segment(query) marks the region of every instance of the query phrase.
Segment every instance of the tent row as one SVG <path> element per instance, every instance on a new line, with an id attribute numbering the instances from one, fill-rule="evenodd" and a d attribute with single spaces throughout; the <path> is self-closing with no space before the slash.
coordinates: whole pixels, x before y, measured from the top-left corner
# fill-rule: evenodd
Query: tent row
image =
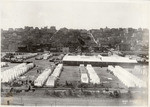
<path id="1" fill-rule="evenodd" d="M 137 77 L 126 70 L 119 66 L 115 66 L 115 68 L 112 66 L 108 66 L 108 69 L 113 72 L 115 76 L 117 76 L 120 81 L 125 85 L 128 87 L 137 87 L 141 88 L 142 87 L 146 87 L 146 82 L 143 81 L 138 78 Z"/>
<path id="2" fill-rule="evenodd" d="M 85 83 L 88 84 L 89 83 L 89 79 L 88 76 L 87 71 L 83 64 L 80 64 L 79 69 L 79 70 L 81 74 L 81 83 Z"/>
<path id="3" fill-rule="evenodd" d="M 34 63 L 30 63 L 26 65 L 28 69 L 29 70 L 33 68 L 35 66 Z"/>
<path id="4" fill-rule="evenodd" d="M 38 76 L 34 82 L 34 86 L 41 87 L 43 86 L 46 81 L 48 77 L 52 72 L 52 69 L 50 68 L 45 69 L 39 76 Z"/>
<path id="5" fill-rule="evenodd" d="M 45 53 L 47 54 L 43 54 L 43 59 L 48 59 L 53 55 L 51 54 Z"/>
<path id="6" fill-rule="evenodd" d="M 23 63 L 19 64 L 13 68 L 19 68 L 27 65 L 25 64 L 27 63 Z"/>
<path id="7" fill-rule="evenodd" d="M 25 64 L 27 63 L 23 63 L 21 64 L 20 64 L 12 68 L 5 71 L 1 72 L 2 77 L 1 80 L 2 83 L 7 83 L 12 81 L 17 78 L 21 75 L 28 71 L 29 70 L 34 67 L 34 64 L 33 63 Z"/>
<path id="8" fill-rule="evenodd" d="M 21 55 L 17 55 L 16 58 L 21 59 L 27 59 L 35 56 L 39 54 L 35 53 L 26 53 L 28 54 Z"/>
<path id="9" fill-rule="evenodd" d="M 130 80 L 134 83 L 135 87 L 141 87 L 139 88 L 144 87 L 146 87 L 146 82 L 143 81 L 137 77 L 126 70 L 119 66 L 114 67 L 116 68 L 121 71 L 122 71 L 124 75 L 126 75 L 129 79 L 130 77 Z"/>
<path id="10" fill-rule="evenodd" d="M 100 78 L 99 77 L 93 68 L 91 64 L 87 64 L 86 68 L 88 72 L 90 80 L 90 83 L 95 84 L 100 84 Z"/>
<path id="11" fill-rule="evenodd" d="M 63 64 L 58 64 L 51 75 L 49 76 L 45 85 L 47 86 L 45 87 L 54 87 L 55 85 L 55 83 L 57 79 L 60 75 L 62 71 L 63 67 Z"/>
<path id="12" fill-rule="evenodd" d="M 8 63 L 4 62 L 1 62 L 1 67 L 5 67 L 8 66 Z"/>

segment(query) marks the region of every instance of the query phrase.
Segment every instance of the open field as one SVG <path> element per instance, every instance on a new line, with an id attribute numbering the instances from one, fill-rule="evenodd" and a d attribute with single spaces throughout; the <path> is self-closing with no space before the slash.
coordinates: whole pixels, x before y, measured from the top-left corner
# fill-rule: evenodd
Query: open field
<path id="1" fill-rule="evenodd" d="M 79 67 L 77 66 L 65 66 L 62 68 L 64 68 L 61 74 L 60 78 L 60 82 L 61 84 L 65 84 L 67 80 L 67 82 L 72 82 L 77 81 L 75 82 L 80 81 L 80 76 Z"/>
<path id="2" fill-rule="evenodd" d="M 117 87 L 122 88 L 126 88 L 124 84 L 122 84 L 118 78 L 111 74 L 107 72 L 107 67 L 101 67 L 103 68 L 99 67 L 93 67 L 96 72 L 98 75 L 100 79 L 101 83 L 103 83 L 103 86 L 106 88 L 119 88 Z M 64 66 L 64 68 L 60 76 L 60 78 L 59 83 L 61 84 L 65 84 L 66 80 L 68 82 L 75 82 L 80 81 L 80 77 L 79 66 Z M 108 80 L 111 79 L 113 80 Z"/>
<path id="3" fill-rule="evenodd" d="M 101 67 L 103 68 L 99 67 L 94 67 L 95 70 L 99 77 L 100 77 L 101 81 L 102 82 L 103 82 L 105 87 L 114 88 L 126 88 L 126 86 L 115 76 L 107 72 L 107 67 Z M 110 77 L 112 80 L 109 80 Z"/>

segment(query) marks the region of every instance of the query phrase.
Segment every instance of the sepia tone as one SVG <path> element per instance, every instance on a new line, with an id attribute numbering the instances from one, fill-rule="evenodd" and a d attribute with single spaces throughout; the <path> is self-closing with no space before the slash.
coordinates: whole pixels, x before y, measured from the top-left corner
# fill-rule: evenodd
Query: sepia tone
<path id="1" fill-rule="evenodd" d="M 86 10 L 81 10 L 86 12 L 81 14 L 78 10 L 74 14 L 80 14 L 83 23 L 78 22 L 79 19 L 72 17 L 71 11 L 67 10 L 72 8 L 77 10 L 83 6 L 88 10 L 92 7 L 97 7 L 94 12 L 93 16 L 101 14 L 106 15 L 106 13 L 101 13 L 97 12 L 104 10 L 104 12 L 109 10 L 109 8 L 99 8 L 97 6 L 101 6 L 101 2 L 95 3 L 84 2 L 80 3 L 69 2 L 61 2 L 60 8 L 54 8 L 48 7 L 51 5 L 56 6 L 51 2 L 41 2 L 41 6 L 34 2 L 33 7 L 42 7 L 39 15 L 36 10 L 30 10 L 36 12 L 32 14 L 35 14 L 40 16 L 44 7 L 52 10 L 49 11 L 57 10 L 57 9 L 61 11 L 61 6 L 65 8 L 62 14 L 71 17 L 70 20 L 66 20 L 60 17 L 59 18 L 64 21 L 63 26 L 58 21 L 45 18 L 44 15 L 42 21 L 38 20 L 38 26 L 35 26 L 30 20 L 31 26 L 21 21 L 17 24 L 13 26 L 14 20 L 17 20 L 16 16 L 11 16 L 7 15 L 7 8 L 3 9 L 2 22 L 3 26 L 1 30 L 1 105 L 24 106 L 148 106 L 148 91 L 149 57 L 149 28 L 144 24 L 140 26 L 136 23 L 132 27 L 132 24 L 122 22 L 124 27 L 119 20 L 121 27 L 117 26 L 112 22 L 110 25 L 106 24 L 105 27 L 100 26 L 100 22 L 98 22 L 97 19 L 86 17 L 89 19 L 89 23 L 85 23 L 83 18 L 84 14 L 88 15 Z M 113 18 L 116 10 L 120 15 L 122 18 L 122 12 L 126 9 L 118 10 L 113 8 L 116 6 L 121 9 L 119 5 L 123 5 L 123 3 L 102 3 L 102 4 L 114 9 L 114 14 L 110 13 Z M 58 25 L 51 25 L 48 23 L 45 25 L 40 24 L 44 20 L 54 22 L 52 21 L 58 22 Z M 24 4 L 16 2 L 16 3 L 8 4 L 13 7 L 13 5 L 29 5 L 30 1 Z M 78 27 L 66 23 L 73 23 L 72 20 L 77 21 L 78 23 Z M 126 19 L 134 23 L 134 18 L 138 16 L 130 16 L 132 20 Z M 142 15 L 137 23 L 146 23 L 141 20 L 142 19 Z M 133 4 L 125 3 L 125 6 L 129 6 L 131 8 Z M 135 4 L 135 9 L 139 6 L 143 6 L 143 4 Z M 24 14 L 33 16 L 24 10 Z M 94 23 L 92 27 L 86 27 L 92 23 Z M 10 28 L 9 23 L 4 19 L 10 20 Z M 56 14 L 53 16 L 49 16 L 58 18 Z M 94 24 L 95 20 L 96 20 L 98 25 Z M 66 8 L 66 4 L 71 4 Z M 51 12 L 46 11 L 47 15 Z M 108 19 L 106 22 L 101 22 L 102 23 L 108 23 Z M 98 17 L 100 21 L 102 17 Z M 25 18 L 25 22 L 29 22 Z M 44 9 L 43 14 L 45 13 L 45 9 Z M 57 13 L 61 15 L 61 12 Z M 18 17 L 24 19 L 22 17 Z"/>

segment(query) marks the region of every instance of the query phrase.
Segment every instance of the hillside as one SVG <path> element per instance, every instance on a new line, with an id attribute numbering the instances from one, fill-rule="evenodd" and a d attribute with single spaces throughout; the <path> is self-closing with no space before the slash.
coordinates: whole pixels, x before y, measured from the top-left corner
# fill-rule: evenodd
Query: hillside
<path id="1" fill-rule="evenodd" d="M 23 28 L 19 28 L 13 29 L 11 28 L 7 30 L 1 30 L 2 34 L 1 35 L 1 41 L 2 45 L 1 50 L 4 51 L 17 51 L 19 46 L 20 47 L 28 47 L 27 51 L 31 51 L 33 50 L 32 46 L 40 45 L 42 49 L 43 48 L 48 44 L 48 48 L 45 49 L 50 49 L 51 47 L 56 48 L 68 47 L 72 47 L 75 49 L 79 47 L 91 47 L 107 45 L 111 48 L 117 48 L 118 45 L 123 44 L 128 45 L 132 50 L 143 49 L 148 49 L 149 37 L 149 31 L 148 29 L 144 29 L 138 28 L 140 29 L 126 28 L 112 28 L 112 29 L 105 27 L 107 28 L 93 29 L 89 30 L 83 29 L 72 29 L 62 28 L 58 30 L 56 30 L 55 26 L 53 26 L 49 28 L 45 27 L 40 29 L 37 27 L 35 28 L 26 26 L 23 30 Z"/>

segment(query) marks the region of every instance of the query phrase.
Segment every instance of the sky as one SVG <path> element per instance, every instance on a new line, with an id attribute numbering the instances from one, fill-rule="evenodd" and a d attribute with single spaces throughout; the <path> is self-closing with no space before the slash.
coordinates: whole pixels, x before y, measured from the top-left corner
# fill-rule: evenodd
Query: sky
<path id="1" fill-rule="evenodd" d="M 142 28 L 147 28 L 149 27 L 148 23 L 149 23 L 150 16 L 148 16 L 150 11 L 149 10 L 148 5 L 147 3 L 131 2 L 133 3 L 125 2 L 91 2 L 83 1 L 81 2 L 69 1 L 21 1 L 18 1 L 14 2 L 3 2 L 1 6 L 1 27 L 2 29 L 15 28 L 20 28 L 20 27 L 24 28 L 24 26 L 42 27 L 46 26 L 48 27 L 52 26 L 56 26 L 57 29 L 64 27 L 78 29 L 94 29 L 105 28 L 106 26 L 111 28 L 115 27 L 116 28 L 121 27 L 125 28 L 130 27 L 137 28 L 141 27 Z"/>

